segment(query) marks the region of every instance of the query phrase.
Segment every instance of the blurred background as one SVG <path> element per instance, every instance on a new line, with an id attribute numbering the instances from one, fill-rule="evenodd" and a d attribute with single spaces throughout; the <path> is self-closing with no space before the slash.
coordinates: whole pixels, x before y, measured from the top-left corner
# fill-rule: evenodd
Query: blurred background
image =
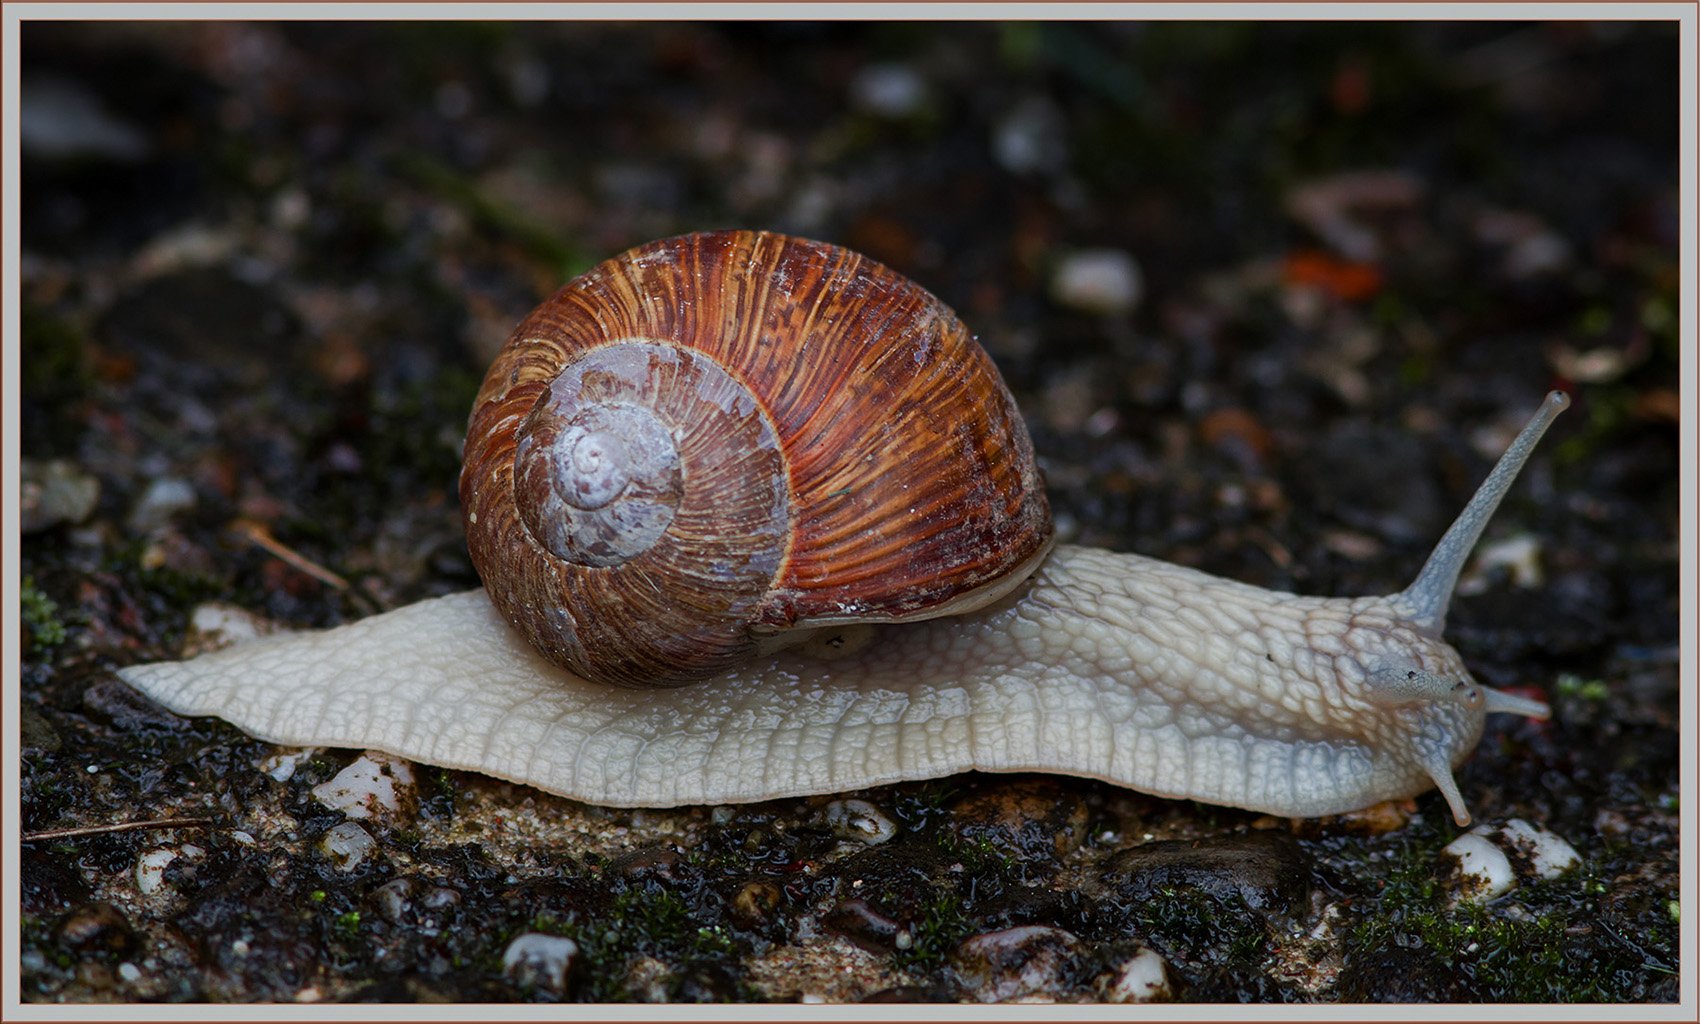
<path id="1" fill-rule="evenodd" d="M 192 608 L 208 599 L 233 603 L 293 626 L 324 625 L 478 583 L 464 552 L 455 494 L 460 438 L 480 375 L 508 330 L 562 281 L 630 245 L 683 231 L 747 226 L 799 233 L 859 249 L 915 278 L 960 312 L 1013 387 L 1040 454 L 1063 539 L 1140 551 L 1266 586 L 1340 595 L 1390 592 L 1409 578 L 1526 415 L 1550 386 L 1577 398 L 1502 511 L 1448 624 L 1479 679 L 1545 695 L 1558 709 L 1552 726 L 1490 725 L 1489 740 L 1460 777 L 1473 805 L 1547 824 L 1578 846 L 1588 875 L 1534 908 L 1471 923 L 1498 930 L 1493 961 L 1449 948 L 1382 904 L 1399 857 L 1364 849 L 1430 855 L 1451 827 L 1425 797 L 1426 815 L 1344 852 L 1334 833 L 1302 837 L 1318 892 L 1346 893 L 1359 950 L 1325 978 L 1282 975 L 1258 930 L 1248 962 L 1213 953 L 1195 933 L 1146 921 L 1140 940 L 1164 949 L 1186 998 L 1674 999 L 1678 459 L 1678 37 L 1674 23 L 25 23 L 20 121 L 25 832 L 147 816 L 207 795 L 225 814 L 289 813 L 305 843 L 326 826 L 294 784 L 247 771 L 235 732 L 130 707 L 111 665 L 176 655 Z M 117 896 L 142 832 L 25 851 L 26 996 L 30 998 L 327 998 L 374 990 L 378 947 L 444 998 L 638 998 L 657 989 L 610 985 L 552 992 L 491 982 L 484 948 L 372 930 L 371 893 L 401 868 L 330 889 L 330 926 L 312 914 L 248 922 L 285 937 L 246 968 L 195 936 L 229 920 Z M 795 998 L 799 985 L 751 980 L 750 950 L 806 943 L 812 903 L 787 904 L 767 931 L 724 923 L 730 899 L 707 881 L 680 900 L 692 927 L 725 928 L 734 964 L 696 989 L 675 945 L 605 947 L 674 963 L 664 998 Z M 1160 811 L 1095 782 L 1063 783 L 1097 836 L 1238 827 L 1252 818 L 1180 805 Z M 912 998 L 980 998 L 959 959 L 869 954 L 890 970 L 835 999 L 899 989 Z M 496 943 L 537 910 L 493 896 L 452 940 Z M 1054 918 L 993 910 L 962 893 L 941 935 Z M 1107 972 L 1133 941 L 1090 914 L 1069 924 Z M 479 812 L 469 805 L 428 803 L 401 846 Z M 1102 979 L 1084 966 L 1042 991 L 1055 998 L 1104 997 Z M 279 884 L 283 908 L 327 890 L 306 865 Z M 944 827 L 917 810 L 903 822 L 924 839 Z M 602 850 L 643 847 L 644 819 Z M 898 787 L 896 805 L 938 795 Z"/>

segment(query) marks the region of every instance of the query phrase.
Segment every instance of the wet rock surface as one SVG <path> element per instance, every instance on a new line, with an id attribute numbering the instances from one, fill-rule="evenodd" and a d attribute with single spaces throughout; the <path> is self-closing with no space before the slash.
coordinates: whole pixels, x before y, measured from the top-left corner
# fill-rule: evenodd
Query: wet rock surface
<path id="1" fill-rule="evenodd" d="M 1672 1001 L 1678 993 L 1678 644 L 1676 35 L 1661 25 L 857 25 L 189 23 L 25 25 L 23 105 L 72 118 L 22 151 L 20 447 L 38 488 L 21 548 L 20 973 L 27 1002 L 940 1001 Z M 112 667 L 181 654 L 206 602 L 251 612 L 253 627 L 317 628 L 477 584 L 462 543 L 455 487 L 460 435 L 484 366 L 515 321 L 571 274 L 626 246 L 669 233 L 733 224 L 793 231 L 854 246 L 914 277 L 959 310 L 1007 378 L 1033 433 L 1062 539 L 1139 551 L 1268 587 L 1354 596 L 1400 589 L 1546 386 L 1566 386 L 1578 400 L 1507 500 L 1489 540 L 1532 537 L 1514 560 L 1486 560 L 1451 610 L 1447 633 L 1482 682 L 1551 701 L 1550 722 L 1494 719 L 1458 781 L 1482 825 L 1524 820 L 1573 846 L 1580 864 L 1479 902 L 1454 899 L 1445 847 L 1460 836 L 1434 792 L 1360 816 L 1300 823 L 1131 793 L 1090 780 L 974 775 L 734 807 L 635 811 L 590 807 L 491 779 L 414 764 L 406 797 L 360 821 L 316 798 L 362 751 L 283 751 L 214 721 L 177 718 L 117 684 Z M 1081 275 L 1079 254 L 1107 252 L 1121 270 Z"/>
<path id="2" fill-rule="evenodd" d="M 1240 834 L 1216 835 L 1204 840 L 1171 840 L 1146 843 L 1110 856 L 1103 877 L 1123 897 L 1136 900 L 1184 887 L 1195 889 L 1219 901 L 1235 901 L 1262 915 L 1292 916 L 1306 911 L 1311 888 L 1312 863 L 1300 843 L 1284 832 L 1261 830 Z"/>

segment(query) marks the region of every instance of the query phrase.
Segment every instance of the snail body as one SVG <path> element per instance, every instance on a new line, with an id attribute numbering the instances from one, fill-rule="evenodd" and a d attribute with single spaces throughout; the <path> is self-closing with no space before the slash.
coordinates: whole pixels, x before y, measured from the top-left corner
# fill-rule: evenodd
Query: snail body
<path id="1" fill-rule="evenodd" d="M 462 490 L 470 547 L 487 588 L 413 605 L 332 630 L 269 638 L 190 660 L 121 669 L 123 678 L 181 714 L 215 714 L 276 743 L 371 747 L 445 767 L 473 769 L 594 803 L 634 807 L 733 802 L 848 789 L 970 770 L 1041 770 L 1098 778 L 1147 792 L 1301 817 L 1342 812 L 1439 787 L 1460 824 L 1470 819 L 1451 772 L 1477 744 L 1489 712 L 1545 717 L 1545 705 L 1477 685 L 1441 634 L 1452 589 L 1470 549 L 1565 396 L 1552 392 L 1406 590 L 1385 597 L 1317 598 L 1268 591 L 1141 556 L 1052 543 L 1028 437 L 994 368 L 942 303 L 881 266 L 830 246 L 756 233 L 722 233 L 651 243 L 580 277 L 521 324 L 489 373 L 472 416 Z M 666 389 L 682 381 L 690 404 L 733 410 L 732 422 L 693 435 Z M 685 495 L 705 478 L 720 483 L 754 463 L 779 470 L 723 501 Z M 662 556 L 684 558 L 699 589 L 672 599 L 652 570 Z M 704 539 L 714 504 L 736 509 L 729 537 L 755 545 L 742 555 Z M 636 614 L 706 607 L 717 615 L 707 627 L 646 624 Z M 937 390 L 966 407 L 962 419 L 925 404 Z M 828 413 L 797 397 L 827 377 Z M 706 459 L 698 449 L 733 436 L 752 443 Z M 751 522 L 752 510 L 783 505 L 779 526 Z M 634 565 L 651 570 L 632 585 L 609 578 Z M 796 363 L 772 353 L 780 342 L 803 349 Z M 899 475 L 917 462 L 941 481 Z M 569 483 L 536 479 L 565 464 Z M 880 423 L 923 438 L 897 441 Z M 611 593 L 609 610 L 581 606 Z"/>

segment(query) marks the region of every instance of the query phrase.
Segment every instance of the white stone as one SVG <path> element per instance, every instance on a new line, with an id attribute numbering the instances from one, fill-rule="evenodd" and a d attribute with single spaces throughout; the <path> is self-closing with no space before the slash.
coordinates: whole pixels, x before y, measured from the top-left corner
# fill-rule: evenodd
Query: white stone
<path id="1" fill-rule="evenodd" d="M 179 856 L 178 851 L 168 848 L 160 848 L 143 853 L 138 859 L 135 871 L 135 879 L 138 892 L 145 896 L 157 891 L 163 883 L 163 875 L 168 865 Z"/>
<path id="2" fill-rule="evenodd" d="M 1556 878 L 1579 864 L 1582 858 L 1568 842 L 1551 832 L 1520 819 L 1513 818 L 1507 821 L 1500 830 L 1502 840 L 1526 855 L 1536 876 L 1542 879 Z"/>
<path id="3" fill-rule="evenodd" d="M 1169 997 L 1172 993 L 1166 970 L 1166 964 L 1162 956 L 1146 947 L 1118 967 L 1104 994 L 1106 1001 L 1119 1003 L 1146 1002 Z"/>
<path id="4" fill-rule="evenodd" d="M 917 112 L 927 100 L 927 83 L 915 69 L 904 64 L 885 63 L 871 65 L 861 70 L 850 83 L 850 96 L 859 108 L 874 114 L 892 118 L 903 118 Z"/>
<path id="5" fill-rule="evenodd" d="M 993 153 L 1000 165 L 1014 173 L 1055 173 L 1066 167 L 1068 157 L 1066 124 L 1061 113 L 1053 103 L 1043 97 L 1031 96 L 1019 101 L 996 126 L 992 140 Z"/>
<path id="6" fill-rule="evenodd" d="M 1126 314 L 1136 307 L 1143 294 L 1143 276 L 1139 265 L 1130 253 L 1112 249 L 1089 249 L 1070 254 L 1058 264 L 1051 279 L 1050 293 L 1053 300 L 1065 307 L 1108 316 Z"/>
<path id="7" fill-rule="evenodd" d="M 410 797 L 415 778 L 409 762 L 377 751 L 368 750 L 330 780 L 314 788 L 313 795 L 326 808 L 343 811 L 350 819 L 367 819 L 394 814 L 400 810 L 404 799 Z"/>
<path id="8" fill-rule="evenodd" d="M 1544 577 L 1540 561 L 1542 545 L 1539 539 L 1531 534 L 1520 534 L 1504 539 L 1479 545 L 1470 569 L 1460 580 L 1456 592 L 1460 595 L 1478 594 L 1488 590 L 1488 575 L 1495 569 L 1503 568 L 1509 571 L 1513 587 L 1531 589 L 1543 586 Z"/>
<path id="9" fill-rule="evenodd" d="M 373 895 L 381 914 L 392 923 L 402 924 L 407 913 L 412 907 L 411 899 L 412 885 L 411 881 L 405 878 L 396 878 L 377 889 Z"/>
<path id="10" fill-rule="evenodd" d="M 73 463 L 63 460 L 36 461 L 24 459 L 20 468 L 20 527 L 26 534 L 62 523 L 81 523 L 91 515 L 98 501 L 100 490 L 99 480 Z"/>
<path id="11" fill-rule="evenodd" d="M 18 95 L 18 138 L 21 148 L 32 156 L 55 160 L 82 157 L 94 157 L 124 162 L 134 162 L 147 156 L 151 149 L 148 136 L 138 128 L 114 115 L 97 95 L 76 81 L 52 77 L 32 76 Z"/>
<path id="12" fill-rule="evenodd" d="M 192 485 L 183 479 L 165 477 L 152 480 L 132 510 L 127 523 L 133 532 L 144 533 L 163 525 L 175 514 L 193 508 L 196 502 L 196 494 Z"/>
<path id="13" fill-rule="evenodd" d="M 878 845 L 891 839 L 899 830 L 898 825 L 885 815 L 878 807 L 867 801 L 858 799 L 845 799 L 831 802 L 825 807 L 824 818 L 834 834 L 843 838 L 857 840 L 869 845 Z"/>
<path id="14" fill-rule="evenodd" d="M 321 748 L 315 747 L 279 750 L 261 759 L 257 766 L 261 771 L 279 782 L 289 781 L 300 766 L 318 754 Z"/>
<path id="15" fill-rule="evenodd" d="M 1047 926 L 1025 925 L 980 934 L 966 939 L 958 946 L 953 961 L 958 976 L 972 996 L 981 1002 L 1004 1002 L 1035 996 L 1050 999 L 1081 949 L 1081 942 L 1069 932 Z"/>
<path id="16" fill-rule="evenodd" d="M 364 828 L 352 821 L 346 821 L 329 829 L 320 840 L 319 846 L 341 872 L 353 872 L 376 849 L 376 842 Z"/>
<path id="17" fill-rule="evenodd" d="M 503 955 L 503 974 L 515 985 L 524 988 L 543 988 L 559 994 L 564 992 L 571 962 L 578 952 L 578 945 L 570 938 L 539 933 L 524 933 L 512 940 Z"/>
<path id="18" fill-rule="evenodd" d="M 1516 886 L 1515 874 L 1505 853 L 1488 839 L 1480 828 L 1464 834 L 1443 849 L 1457 859 L 1464 898 L 1488 901 L 1507 892 Z"/>
<path id="19" fill-rule="evenodd" d="M 260 617 L 238 606 L 215 602 L 198 605 L 192 612 L 189 625 L 192 632 L 191 643 L 200 648 L 209 649 L 251 641 L 272 631 L 270 624 Z"/>

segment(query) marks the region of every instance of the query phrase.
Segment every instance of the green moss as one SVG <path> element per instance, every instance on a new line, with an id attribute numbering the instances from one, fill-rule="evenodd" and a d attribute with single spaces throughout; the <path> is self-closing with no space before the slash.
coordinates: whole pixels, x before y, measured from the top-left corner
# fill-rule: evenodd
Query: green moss
<path id="1" fill-rule="evenodd" d="M 376 521 L 400 503 L 415 500 L 422 489 L 453 484 L 460 470 L 459 428 L 446 425 L 463 424 L 483 378 L 469 366 L 444 367 L 429 377 L 375 393 L 370 408 L 370 429 L 359 446 L 362 464 L 386 469 L 356 480 L 332 479 L 323 507 L 344 510 L 351 522 Z M 338 523 L 303 515 L 284 524 L 292 536 L 328 544 L 340 543 L 343 530 Z"/>
<path id="2" fill-rule="evenodd" d="M 161 596 L 175 608 L 188 609 L 202 602 L 224 596 L 227 592 L 223 583 L 218 579 L 162 567 L 158 568 L 137 568 L 137 583 L 142 590 Z M 140 552 L 139 546 L 132 557 L 139 560 Z"/>
<path id="3" fill-rule="evenodd" d="M 899 949 L 893 956 L 900 966 L 916 968 L 931 968 L 943 964 L 958 945 L 970 934 L 971 924 L 959 895 L 953 889 L 945 888 L 939 890 L 932 900 L 921 907 L 912 927 L 911 940 L 908 949 Z"/>
<path id="4" fill-rule="evenodd" d="M 575 997 L 595 1001 L 613 1001 L 631 998 L 623 985 L 634 959 L 651 956 L 672 966 L 674 979 L 682 979 L 696 967 L 737 958 L 740 949 L 729 928 L 718 924 L 704 924 L 680 896 L 666 889 L 647 885 L 620 892 L 607 912 L 562 921 L 543 914 L 532 918 L 533 930 L 566 935 L 578 943 L 584 967 Z M 751 998 L 751 992 L 739 992 L 733 998 Z"/>
<path id="5" fill-rule="evenodd" d="M 78 427 L 73 410 L 77 399 L 88 389 L 91 379 L 83 333 L 70 323 L 27 305 L 22 311 L 20 357 L 21 391 L 29 404 L 48 414 L 50 429 L 46 447 L 68 449 Z M 32 438 L 32 446 L 38 454 L 43 450 L 43 438 Z"/>
<path id="6" fill-rule="evenodd" d="M 1674 949 L 1674 931 L 1664 934 L 1655 923 L 1659 915 L 1642 915 L 1632 923 L 1600 914 L 1600 897 L 1610 890 L 1610 880 L 1587 869 L 1552 881 L 1527 884 L 1495 902 L 1456 902 L 1434 866 L 1439 839 L 1402 850 L 1386 878 L 1377 907 L 1365 907 L 1365 916 L 1348 933 L 1346 949 L 1371 952 L 1391 945 L 1423 948 L 1447 970 L 1458 975 L 1479 998 L 1499 1002 L 1577 1002 L 1638 1000 L 1650 976 L 1674 972 L 1674 959 L 1659 953 Z M 1639 943 L 1622 934 L 1632 926 L 1641 932 Z M 1601 943 L 1600 934 L 1616 941 Z"/>
<path id="7" fill-rule="evenodd" d="M 983 877 L 1010 872 L 1018 866 L 1017 852 L 1008 844 L 999 842 L 986 833 L 961 834 L 947 830 L 940 830 L 937 840 L 938 847 L 945 856 L 961 863 L 965 874 L 971 877 Z"/>
<path id="8" fill-rule="evenodd" d="M 1164 886 L 1128 907 L 1126 925 L 1130 932 L 1141 935 L 1172 955 L 1184 951 L 1201 966 L 1228 967 L 1253 975 L 1260 972 L 1259 966 L 1268 948 L 1268 932 L 1261 916 L 1251 911 L 1238 898 L 1222 899 L 1192 886 Z"/>
<path id="9" fill-rule="evenodd" d="M 397 158 L 397 169 L 404 176 L 437 198 L 462 211 L 479 226 L 516 242 L 535 258 L 548 263 L 565 279 L 587 270 L 591 264 L 580 252 L 555 235 L 538 227 L 535 221 L 491 196 L 473 180 L 446 163 L 417 151 L 409 151 Z"/>
<path id="10" fill-rule="evenodd" d="M 1604 702 L 1611 694 L 1605 682 L 1597 679 L 1586 679 L 1570 673 L 1564 673 L 1559 676 L 1556 682 L 1556 691 L 1561 696 L 1572 697 L 1592 703 Z"/>
<path id="11" fill-rule="evenodd" d="M 32 577 L 26 575 L 22 581 L 20 596 L 20 612 L 31 648 L 49 648 L 65 642 L 67 634 L 66 625 L 61 617 L 59 605 L 37 587 Z"/>

